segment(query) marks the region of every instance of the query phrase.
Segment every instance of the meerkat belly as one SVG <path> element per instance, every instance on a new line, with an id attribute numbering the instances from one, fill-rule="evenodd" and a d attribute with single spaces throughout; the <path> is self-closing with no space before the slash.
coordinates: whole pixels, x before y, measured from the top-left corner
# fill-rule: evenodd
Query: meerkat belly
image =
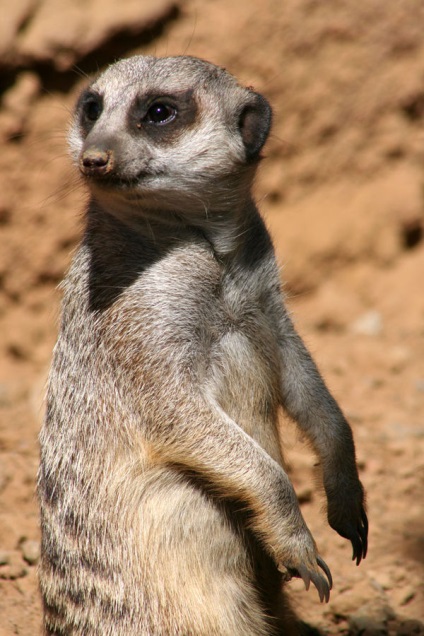
<path id="1" fill-rule="evenodd" d="M 209 493 L 200 479 L 168 466 L 158 466 L 151 469 L 140 483 L 140 540 L 139 545 L 144 557 L 141 562 L 151 580 L 156 571 L 163 572 L 162 568 L 156 568 L 162 562 L 165 570 L 169 572 L 168 584 L 178 589 L 184 581 L 186 586 L 193 575 L 196 581 L 202 581 L 207 586 L 211 586 L 211 579 L 202 575 L 205 570 L 210 573 L 233 576 L 239 567 L 249 568 L 242 536 L 235 523 L 231 521 L 234 511 L 227 509 L 229 505 Z M 208 537 L 206 546 L 204 537 Z"/>
<path id="2" fill-rule="evenodd" d="M 133 564 L 131 570 L 120 569 L 127 602 L 137 612 L 142 612 L 143 634 L 154 634 L 159 620 L 167 625 L 167 633 L 237 634 L 236 630 L 227 624 L 228 616 L 238 613 L 233 608 L 253 607 L 257 601 L 257 592 L 247 582 L 256 580 L 254 553 L 258 559 L 262 549 L 250 533 L 232 504 L 209 493 L 201 479 L 168 465 L 150 465 L 137 480 L 128 484 L 129 493 L 133 494 L 137 489 L 137 497 L 133 499 L 136 508 L 127 518 L 123 516 L 113 523 L 121 527 L 125 540 L 120 548 L 125 554 L 122 561 Z M 192 616 L 199 616 L 203 622 L 199 631 L 193 632 Z M 132 529 L 129 536 L 125 527 L 129 525 Z M 238 633 L 249 633 L 247 627 Z"/>

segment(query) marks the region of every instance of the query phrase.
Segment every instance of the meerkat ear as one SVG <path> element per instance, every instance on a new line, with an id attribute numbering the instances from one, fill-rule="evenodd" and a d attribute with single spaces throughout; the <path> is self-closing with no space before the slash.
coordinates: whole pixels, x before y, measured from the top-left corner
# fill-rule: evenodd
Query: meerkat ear
<path id="1" fill-rule="evenodd" d="M 272 110 L 267 100 L 261 95 L 252 91 L 250 94 L 250 99 L 248 104 L 244 106 L 239 119 L 239 127 L 246 152 L 246 158 L 248 162 L 253 162 L 259 158 L 259 154 L 268 136 L 270 130 L 272 119 Z"/>

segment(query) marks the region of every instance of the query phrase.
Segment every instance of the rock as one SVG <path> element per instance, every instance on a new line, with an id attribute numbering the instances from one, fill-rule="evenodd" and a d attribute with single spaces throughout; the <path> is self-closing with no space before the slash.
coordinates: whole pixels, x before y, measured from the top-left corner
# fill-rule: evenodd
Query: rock
<path id="1" fill-rule="evenodd" d="M 353 617 L 361 622 L 363 617 L 377 621 L 385 619 L 392 614 L 390 608 L 386 611 L 387 601 L 382 585 L 376 585 L 374 579 L 368 579 L 359 577 L 354 584 L 351 583 L 343 589 L 337 594 L 333 595 L 331 602 L 331 610 L 336 619 L 344 619 L 349 620 Z"/>
<path id="2" fill-rule="evenodd" d="M 360 606 L 364 601 L 364 597 L 353 593 L 351 587 L 345 589 L 342 593 L 333 596 L 331 603 L 331 610 L 334 616 L 338 620 L 341 618 L 346 618 L 355 612 L 358 606 Z"/>
<path id="3" fill-rule="evenodd" d="M 7 10 L 3 4 L 2 16 L 0 23 L 0 59 L 6 63 L 10 62 L 13 57 L 14 48 L 16 44 L 16 37 L 19 31 L 22 27 L 31 17 L 37 4 L 37 0 L 13 0 L 13 2 L 7 2 Z"/>
<path id="4" fill-rule="evenodd" d="M 25 577 L 28 573 L 27 569 L 23 564 L 13 563 L 0 568 L 0 580 L 14 580 Z"/>
<path id="5" fill-rule="evenodd" d="M 369 636 L 387 636 L 388 632 L 387 626 L 389 621 L 395 618 L 395 614 L 391 607 L 386 604 L 381 600 L 374 599 L 366 603 L 358 610 L 348 618 L 348 622 L 352 635 Z"/>
<path id="6" fill-rule="evenodd" d="M 339 332 L 344 330 L 350 322 L 352 316 L 358 314 L 362 308 L 357 299 L 351 291 L 346 289 L 341 285 L 330 280 L 322 285 L 316 294 L 316 301 L 314 306 L 313 321 L 315 327 L 322 331 L 334 331 Z"/>
<path id="7" fill-rule="evenodd" d="M 383 326 L 381 314 L 375 310 L 370 310 L 363 314 L 355 321 L 351 325 L 351 331 L 359 335 L 373 336 L 377 336 L 381 334 Z"/>
<path id="8" fill-rule="evenodd" d="M 423 379 L 420 378 L 415 381 L 415 387 L 417 392 L 424 393 L 424 379 Z"/>
<path id="9" fill-rule="evenodd" d="M 11 472 L 7 471 L 5 466 L 0 466 L 0 494 L 4 490 L 12 478 L 12 476 Z M 0 384 L 0 408 L 2 405 L 2 389 L 3 385 Z"/>
<path id="10" fill-rule="evenodd" d="M 401 345 L 392 348 L 388 353 L 388 358 L 390 369 L 393 373 L 399 373 L 410 363 L 412 356 L 410 349 Z"/>
<path id="11" fill-rule="evenodd" d="M 28 110 L 38 96 L 41 88 L 40 81 L 37 75 L 32 72 L 21 72 L 17 77 L 15 83 L 3 96 L 2 104 L 6 109 L 26 116 Z"/>
<path id="12" fill-rule="evenodd" d="M 371 583 L 378 591 L 384 590 L 388 590 L 392 588 L 395 582 L 390 572 L 380 571 L 374 575 L 373 571 L 369 571 L 368 574 Z"/>
<path id="13" fill-rule="evenodd" d="M 3 553 L 4 562 L 2 565 L 0 562 L 0 580 L 15 580 L 26 576 L 28 572 L 27 569 L 22 561 L 21 556 L 18 551 L 7 551 Z"/>
<path id="14" fill-rule="evenodd" d="M 402 622 L 399 626 L 397 630 L 397 636 L 423 636 L 424 632 L 424 625 L 417 620 L 410 619 Z"/>
<path id="15" fill-rule="evenodd" d="M 0 553 L 0 566 L 9 564 L 10 560 L 10 553 L 7 551 L 1 550 Z"/>
<path id="16" fill-rule="evenodd" d="M 33 103 L 38 96 L 41 88 L 39 78 L 35 73 L 29 72 L 23 72 L 18 75 L 14 85 L 9 90 L 5 92 L 2 103 L 3 108 L 0 114 L 0 122 L 1 136 L 6 140 L 15 138 L 21 136 L 25 131 L 25 125 Z"/>
<path id="17" fill-rule="evenodd" d="M 9 47 L 0 49 L 11 65 L 27 65 L 33 63 L 51 62 L 59 70 L 69 69 L 82 57 L 98 49 L 110 39 L 120 34 L 134 36 L 153 27 L 175 14 L 176 2 L 172 0 L 128 0 L 121 4 L 117 13 L 115 0 L 87 0 L 83 2 L 58 2 L 54 0 L 43 0 L 35 5 L 28 1 L 21 0 L 18 4 L 22 4 L 18 16 L 8 20 Z M 22 21 L 25 21 L 25 30 L 20 28 Z"/>
<path id="18" fill-rule="evenodd" d="M 414 599 L 417 593 L 417 590 L 412 586 L 408 586 L 405 588 L 403 588 L 402 592 L 402 596 L 400 600 L 400 604 L 403 606 L 408 604 L 410 601 Z"/>
<path id="19" fill-rule="evenodd" d="M 29 565 L 35 565 L 38 563 L 40 556 L 40 544 L 38 541 L 30 540 L 24 540 L 20 546 L 21 551 L 24 559 Z"/>
<path id="20" fill-rule="evenodd" d="M 0 225 L 5 225 L 9 223 L 11 218 L 11 207 L 2 201 L 0 201 Z"/>

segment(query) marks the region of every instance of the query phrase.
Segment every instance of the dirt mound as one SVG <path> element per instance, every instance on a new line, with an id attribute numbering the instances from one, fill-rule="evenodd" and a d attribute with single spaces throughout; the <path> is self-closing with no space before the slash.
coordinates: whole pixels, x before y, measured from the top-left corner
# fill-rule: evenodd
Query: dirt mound
<path id="1" fill-rule="evenodd" d="M 198 55 L 226 67 L 244 82 L 267 95 L 274 108 L 274 128 L 257 182 L 257 198 L 274 238 L 291 307 L 300 330 L 354 427 L 362 478 L 367 488 L 371 529 L 369 557 L 358 569 L 350 561 L 349 547 L 327 527 L 313 479 L 313 458 L 289 424 L 285 439 L 288 457 L 303 512 L 336 579 L 330 604 L 320 607 L 313 593 L 306 594 L 296 581 L 289 587 L 300 617 L 326 634 L 403 635 L 424 634 L 423 452 L 424 444 L 424 84 L 424 6 L 415 0 L 401 0 L 389 7 L 383 1 L 322 3 L 315 0 L 274 0 L 201 3 L 193 0 L 118 3 L 93 0 L 84 3 L 24 0 L 3 4 L 0 44 L 1 91 L 0 118 L 0 230 L 2 241 L 0 260 L 0 635 L 38 633 L 41 613 L 36 579 L 39 539 L 38 512 L 34 494 L 38 458 L 37 435 L 42 411 L 41 396 L 55 335 L 60 295 L 56 290 L 80 233 L 80 215 L 86 198 L 66 153 L 66 128 L 72 106 L 86 75 L 119 57 L 137 53 Z"/>

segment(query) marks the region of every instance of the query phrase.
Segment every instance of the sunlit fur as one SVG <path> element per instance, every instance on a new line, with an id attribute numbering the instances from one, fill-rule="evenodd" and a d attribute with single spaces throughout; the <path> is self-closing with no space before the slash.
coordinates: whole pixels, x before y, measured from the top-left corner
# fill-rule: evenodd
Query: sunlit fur
<path id="1" fill-rule="evenodd" d="M 351 431 L 294 328 L 283 304 L 272 244 L 251 196 L 250 187 L 271 120 L 266 100 L 239 85 L 228 73 L 198 59 L 137 57 L 112 65 L 89 88 L 103 98 L 103 110 L 88 132 L 84 132 L 78 108 L 70 132 L 70 147 L 76 165 L 96 149 L 110 150 L 109 182 L 92 171 L 86 178 L 91 193 L 84 236 L 63 286 L 62 319 L 50 374 L 45 422 L 40 436 L 41 454 L 38 490 L 41 508 L 42 546 L 40 577 L 46 634 L 92 636 L 250 636 L 293 633 L 281 593 L 283 581 L 295 575 L 316 586 L 322 599 L 328 598 L 331 578 L 300 512 L 295 493 L 283 467 L 277 428 L 278 409 L 283 406 L 308 436 L 320 458 L 331 526 L 352 541 L 358 563 L 366 551 L 366 520 Z M 156 143 L 127 117 L 136 100 L 147 93 L 169 94 L 193 90 L 193 123 L 168 138 L 165 126 Z"/>

